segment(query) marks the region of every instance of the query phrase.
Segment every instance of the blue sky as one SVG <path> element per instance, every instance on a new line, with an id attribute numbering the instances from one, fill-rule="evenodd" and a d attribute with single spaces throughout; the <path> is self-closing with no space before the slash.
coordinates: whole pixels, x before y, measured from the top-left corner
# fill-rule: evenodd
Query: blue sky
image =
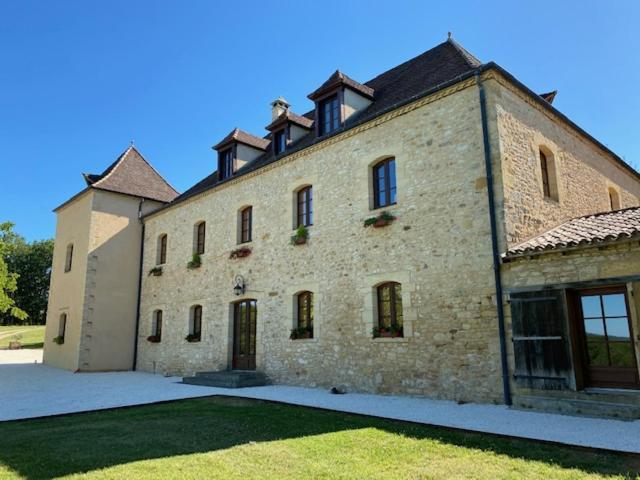
<path id="1" fill-rule="evenodd" d="M 536 91 L 560 90 L 554 105 L 638 169 L 640 162 L 640 94 L 640 35 L 636 34 L 640 16 L 640 1 L 607 1 L 517 2 L 336 1 L 132 1 L 107 2 L 6 0 L 0 3 L 0 170 L 2 177 L 0 220 L 16 222 L 16 230 L 31 240 L 50 237 L 55 234 L 55 216 L 51 210 L 84 187 L 81 172 L 101 173 L 133 139 L 137 147 L 180 192 L 214 170 L 215 156 L 210 147 L 236 126 L 262 136 L 270 118 L 270 101 L 283 94 L 296 112 L 303 113 L 312 106 L 306 97 L 337 68 L 362 82 L 444 41 L 447 32 L 483 61 L 494 60 Z"/>

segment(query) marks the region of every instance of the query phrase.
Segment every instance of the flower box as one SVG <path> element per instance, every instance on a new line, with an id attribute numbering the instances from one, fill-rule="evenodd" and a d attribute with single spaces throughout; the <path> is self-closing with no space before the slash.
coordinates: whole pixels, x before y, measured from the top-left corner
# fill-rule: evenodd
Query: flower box
<path id="1" fill-rule="evenodd" d="M 313 338 L 313 327 L 298 327 L 300 328 L 295 328 L 291 330 L 290 337 L 291 340 L 305 339 L 309 339 Z"/>
<path id="2" fill-rule="evenodd" d="M 232 251 L 230 254 L 229 258 L 231 259 L 235 259 L 242 258 L 249 256 L 252 252 L 251 248 L 246 247 L 242 247 Z"/>
<path id="3" fill-rule="evenodd" d="M 307 227 L 303 225 L 301 225 L 296 229 L 296 233 L 291 237 L 291 245 L 301 245 L 306 244 L 308 239 L 309 233 Z"/>
<path id="4" fill-rule="evenodd" d="M 64 344 L 64 337 L 62 336 L 56 336 L 58 337 L 54 337 L 52 341 L 57 344 L 60 345 Z"/>
<path id="5" fill-rule="evenodd" d="M 190 334 L 185 337 L 185 339 L 186 341 L 191 343 L 200 342 L 201 339 L 199 335 Z"/>
<path id="6" fill-rule="evenodd" d="M 149 271 L 149 275 L 152 276 L 161 276 L 163 273 L 163 268 L 160 266 L 156 266 Z"/>
<path id="7" fill-rule="evenodd" d="M 399 338 L 403 337 L 403 327 L 395 327 L 373 327 L 373 338 Z"/>
<path id="8" fill-rule="evenodd" d="M 202 262 L 201 258 L 199 254 L 194 253 L 191 260 L 187 263 L 187 268 L 190 269 L 195 269 L 199 268 L 202 264 Z"/>
<path id="9" fill-rule="evenodd" d="M 375 228 L 381 228 L 391 224 L 396 220 L 396 217 L 388 212 L 381 212 L 378 216 L 369 218 L 364 221 L 364 227 L 369 227 L 371 226 Z"/>
<path id="10" fill-rule="evenodd" d="M 152 335 L 148 337 L 147 336 L 147 341 L 149 341 L 151 343 L 158 343 L 161 341 L 161 337 L 158 335 Z"/>

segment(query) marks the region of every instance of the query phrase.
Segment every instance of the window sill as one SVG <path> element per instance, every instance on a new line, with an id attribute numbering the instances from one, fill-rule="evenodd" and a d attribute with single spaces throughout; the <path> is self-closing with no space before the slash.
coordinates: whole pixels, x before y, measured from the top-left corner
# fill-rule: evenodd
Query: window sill
<path id="1" fill-rule="evenodd" d="M 397 202 L 393 203 L 388 205 L 375 207 L 370 208 L 370 211 L 374 211 L 386 209 L 395 207 L 398 205 Z"/>
<path id="2" fill-rule="evenodd" d="M 393 338 L 389 337 L 378 337 L 374 338 L 371 338 L 371 341 L 375 343 L 403 343 L 408 341 L 408 337 L 397 337 Z"/>
<path id="3" fill-rule="evenodd" d="M 318 342 L 318 338 L 316 337 L 312 338 L 308 338 L 296 339 L 290 339 L 291 342 L 295 344 L 299 344 L 299 343 L 303 344 L 308 343 L 316 343 Z"/>

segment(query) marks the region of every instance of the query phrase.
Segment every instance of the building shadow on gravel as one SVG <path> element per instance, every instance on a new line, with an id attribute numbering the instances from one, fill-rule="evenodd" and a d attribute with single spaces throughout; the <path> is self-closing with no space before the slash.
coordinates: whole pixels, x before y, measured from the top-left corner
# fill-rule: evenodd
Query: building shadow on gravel
<path id="1" fill-rule="evenodd" d="M 147 459 L 154 459 L 220 450 L 244 444 L 305 437 L 342 431 L 373 428 L 415 439 L 431 439 L 446 444 L 555 465 L 564 468 L 578 469 L 585 474 L 592 473 L 607 475 L 632 475 L 640 470 L 640 459 L 630 455 L 604 453 L 586 449 L 558 446 L 527 440 L 505 438 L 487 434 L 473 433 L 355 415 L 232 397 L 206 397 L 159 404 L 30 420 L 0 423 L 0 463 L 12 470 L 20 477 L 31 480 L 76 474 Z"/>

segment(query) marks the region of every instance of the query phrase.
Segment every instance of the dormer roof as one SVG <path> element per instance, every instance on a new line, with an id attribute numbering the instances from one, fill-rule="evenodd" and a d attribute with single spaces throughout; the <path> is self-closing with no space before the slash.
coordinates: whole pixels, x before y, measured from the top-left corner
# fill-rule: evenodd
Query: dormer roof
<path id="1" fill-rule="evenodd" d="M 234 128 L 226 137 L 212 148 L 216 150 L 221 150 L 235 142 L 237 143 L 241 143 L 260 150 L 266 151 L 269 145 L 270 141 L 266 139 L 253 135 L 237 128 Z"/>
<path id="2" fill-rule="evenodd" d="M 310 130 L 313 125 L 313 120 L 303 116 L 298 115 L 294 113 L 289 110 L 287 110 L 281 114 L 273 121 L 269 125 L 264 128 L 267 130 L 272 131 L 276 130 L 283 125 L 288 122 L 295 124 L 305 129 Z"/>
<path id="3" fill-rule="evenodd" d="M 354 80 L 339 70 L 336 70 L 320 87 L 310 94 L 308 95 L 308 99 L 315 100 L 323 95 L 340 86 L 344 86 L 349 88 L 369 99 L 373 99 L 374 93 L 374 89 L 368 86 L 362 84 Z"/>

